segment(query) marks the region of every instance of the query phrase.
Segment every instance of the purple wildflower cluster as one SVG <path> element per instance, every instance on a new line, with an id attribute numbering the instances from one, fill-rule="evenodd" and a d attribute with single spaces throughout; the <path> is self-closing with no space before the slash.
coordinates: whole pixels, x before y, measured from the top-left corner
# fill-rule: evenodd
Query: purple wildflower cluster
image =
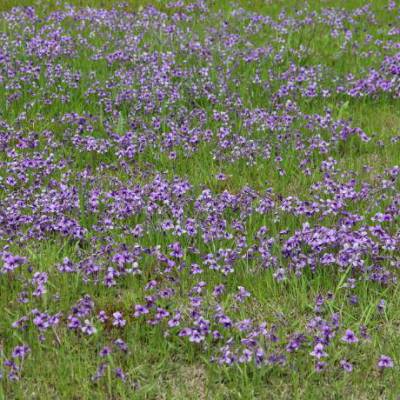
<path id="1" fill-rule="evenodd" d="M 39 17 L 35 8 L 15 8 L 0 17 L 7 28 L 0 36 L 0 84 L 2 113 L 0 117 L 0 288 L 12 310 L 6 337 L 16 333 L 23 343 L 5 346 L 10 356 L 0 354 L 9 380 L 21 379 L 22 363 L 36 343 L 61 346 L 60 331 L 80 339 L 80 346 L 98 346 L 99 367 L 92 377 L 95 382 L 111 367 L 117 379 L 126 380 L 126 372 L 112 361 L 115 353 L 122 359 L 130 354 L 127 337 L 130 329 L 162 330 L 165 339 L 198 348 L 218 364 L 252 363 L 257 366 L 291 366 L 298 354 L 308 358 L 318 372 L 334 366 L 350 373 L 358 366 L 347 349 L 369 341 L 367 327 L 356 323 L 350 327 L 342 323 L 341 307 L 331 306 L 338 297 L 351 307 L 358 304 L 357 287 L 368 283 L 379 289 L 396 285 L 400 261 L 400 165 L 385 165 L 378 171 L 366 164 L 360 173 L 349 169 L 340 160 L 350 148 L 366 152 L 385 146 L 399 146 L 400 136 L 391 136 L 384 145 L 376 134 L 369 134 L 328 105 L 333 103 L 386 98 L 396 102 L 400 96 L 400 49 L 396 24 L 380 27 L 379 17 L 368 5 L 348 11 L 329 8 L 283 12 L 276 18 L 236 8 L 226 19 L 200 1 L 170 3 L 166 13 L 150 6 L 135 14 L 121 7 L 110 10 L 66 7 Z M 320 274 L 329 274 L 333 290 L 318 295 L 308 315 L 291 331 L 280 316 L 273 318 L 262 308 L 269 297 L 261 298 L 252 286 L 270 278 L 278 289 L 304 277 L 311 281 Z M 368 68 L 353 67 L 339 72 L 335 65 L 317 63 L 314 49 L 294 39 L 310 28 L 326 34 L 338 57 L 349 52 L 357 59 L 368 60 Z M 235 184 L 231 171 L 252 171 L 260 177 L 257 184 Z M 389 355 L 376 358 L 378 371 L 397 365 Z M 41 255 L 49 247 L 57 249 L 57 259 L 48 266 Z M 318 100 L 326 106 L 314 113 L 302 105 Z M 62 283 L 72 289 L 64 299 L 57 289 Z M 190 27 L 199 21 L 205 28 L 201 35 Z M 385 313 L 384 298 L 373 310 Z M 243 86 L 245 66 L 252 74 Z M 333 357 L 339 347 L 348 358 Z M 262 32 L 271 38 L 261 43 L 257 38 Z M 373 35 L 365 26 L 379 27 Z M 385 10 L 399 22 L 394 10 Z M 135 293 L 122 299 L 125 290 Z M 214 166 L 212 171 L 205 170 L 205 164 Z"/>

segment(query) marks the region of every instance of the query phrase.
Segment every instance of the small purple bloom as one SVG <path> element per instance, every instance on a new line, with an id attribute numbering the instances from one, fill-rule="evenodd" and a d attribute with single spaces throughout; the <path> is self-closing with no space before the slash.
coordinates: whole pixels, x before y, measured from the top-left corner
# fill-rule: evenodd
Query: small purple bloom
<path id="1" fill-rule="evenodd" d="M 314 348 L 312 352 L 309 354 L 318 359 L 325 357 L 329 356 L 328 355 L 324 350 L 324 347 L 322 343 L 317 343 Z"/>
<path id="2" fill-rule="evenodd" d="M 340 339 L 344 342 L 349 343 L 357 343 L 359 340 L 352 330 L 348 329 L 347 329 L 344 336 Z"/>
<path id="3" fill-rule="evenodd" d="M 116 368 L 115 371 L 115 376 L 123 381 L 127 380 L 126 379 L 126 377 L 122 369 L 120 368 Z"/>
<path id="4" fill-rule="evenodd" d="M 118 327 L 124 327 L 126 324 L 126 320 L 123 319 L 123 316 L 121 312 L 118 311 L 113 313 L 113 317 L 114 319 L 112 325 Z"/>
<path id="5" fill-rule="evenodd" d="M 349 373 L 353 371 L 353 365 L 349 362 L 346 360 L 341 360 L 340 363 L 340 365 L 343 369 L 344 370 Z"/>
<path id="6" fill-rule="evenodd" d="M 135 306 L 134 317 L 139 317 L 143 315 L 148 314 L 149 312 L 148 308 L 142 305 L 138 304 L 136 305 Z"/>
<path id="7" fill-rule="evenodd" d="M 89 320 L 85 320 L 84 323 L 85 324 L 81 327 L 81 331 L 87 335 L 90 336 L 96 333 L 97 331 L 97 330 L 94 326 Z"/>
<path id="8" fill-rule="evenodd" d="M 317 372 L 321 372 L 326 368 L 327 364 L 326 362 L 322 361 L 318 361 L 317 363 L 316 361 L 315 367 L 315 371 Z"/>
<path id="9" fill-rule="evenodd" d="M 378 362 L 378 367 L 381 369 L 389 368 L 393 368 L 394 364 L 392 359 L 391 358 L 391 357 L 385 355 L 381 355 Z"/>
<path id="10" fill-rule="evenodd" d="M 192 329 L 188 328 L 184 328 L 179 332 L 178 336 L 182 337 L 189 336 L 192 334 Z"/>
<path id="11" fill-rule="evenodd" d="M 112 353 L 112 349 L 110 347 L 106 346 L 102 348 L 99 353 L 100 357 L 105 357 L 111 354 Z"/>
<path id="12" fill-rule="evenodd" d="M 100 322 L 105 323 L 108 319 L 108 317 L 105 311 L 104 310 L 100 310 L 102 311 L 99 311 L 98 316 L 97 316 Z"/>
<path id="13" fill-rule="evenodd" d="M 203 341 L 204 340 L 204 336 L 197 330 L 192 330 L 190 337 L 189 335 L 189 340 L 190 342 L 199 343 Z"/>
<path id="14" fill-rule="evenodd" d="M 30 351 L 30 348 L 26 345 L 21 345 L 15 347 L 12 353 L 12 357 L 14 358 L 18 358 L 22 359 L 25 358 Z"/>
<path id="15" fill-rule="evenodd" d="M 114 343 L 122 352 L 127 353 L 128 351 L 128 346 L 121 338 L 117 338 L 114 342 Z"/>

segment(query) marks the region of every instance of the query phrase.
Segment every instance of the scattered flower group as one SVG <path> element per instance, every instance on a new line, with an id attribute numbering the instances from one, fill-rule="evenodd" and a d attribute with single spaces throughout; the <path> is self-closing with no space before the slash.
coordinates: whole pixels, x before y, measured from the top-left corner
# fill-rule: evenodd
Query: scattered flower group
<path id="1" fill-rule="evenodd" d="M 273 18 L 236 7 L 226 21 L 204 1 L 169 3 L 168 13 L 149 6 L 136 14 L 117 7 L 110 10 L 67 7 L 39 16 L 35 8 L 16 7 L 0 16 L 7 29 L 0 35 L 0 84 L 2 108 L 10 110 L 0 115 L 0 290 L 6 292 L 11 282 L 17 293 L 7 295 L 15 316 L 5 336 L 7 343 L 13 330 L 28 343 L 8 344 L 0 379 L 19 380 L 23 375 L 23 363 L 37 345 L 29 340 L 53 344 L 59 329 L 80 338 L 81 346 L 96 346 L 100 364 L 92 379 L 97 382 L 111 367 L 115 377 L 125 382 L 129 374 L 111 361 L 118 354 L 129 357 L 129 329 L 161 329 L 165 339 L 184 343 L 208 354 L 217 365 L 250 363 L 260 368 L 275 365 L 289 368 L 298 357 L 308 357 L 317 372 L 337 366 L 347 373 L 359 368 L 351 350 L 368 342 L 367 328 L 358 324 L 346 326 L 338 309 L 329 306 L 339 293 L 346 293 L 346 306 L 358 307 L 357 287 L 365 282 L 384 288 L 396 285 L 400 261 L 400 218 L 399 165 L 386 165 L 378 174 L 372 165 L 366 165 L 362 172 L 352 171 L 341 164 L 341 154 L 351 146 L 362 149 L 383 147 L 379 138 L 365 132 L 344 115 L 347 103 L 364 97 L 400 99 L 400 56 L 396 25 L 382 27 L 376 35 L 363 27 L 379 25 L 379 18 L 368 5 L 348 11 L 328 8 L 316 12 L 306 8 Z M 304 323 L 295 333 L 282 321 L 287 317 L 267 315 L 247 274 L 257 287 L 267 278 L 279 287 L 289 287 L 292 281 L 306 276 L 310 280 L 328 270 L 335 276 L 331 291 L 318 294 Z M 299 35 L 311 25 L 316 32 L 325 32 L 339 55 L 349 52 L 372 65 L 341 74 L 328 64 L 316 63 L 312 48 L 288 43 L 288 35 Z M 306 111 L 302 104 L 318 99 L 325 105 L 338 102 L 344 111 L 339 113 L 327 106 L 320 113 Z M 38 255 L 47 245 L 57 248 L 58 260 L 48 267 Z M 383 354 L 376 362 L 379 371 L 396 367 L 396 361 Z M 60 284 L 71 286 L 68 308 L 60 306 Z M 237 186 L 247 171 L 253 171 L 260 179 Z M 373 310 L 384 315 L 388 303 L 382 298 Z M 332 360 L 339 346 L 349 350 L 345 358 Z M 203 35 L 188 28 L 198 20 L 204 25 Z M 384 145 L 399 147 L 400 136 L 391 136 Z M 252 71 L 250 81 L 242 75 L 244 65 Z M 269 39 L 260 43 L 256 36 L 269 31 Z M 126 300 L 118 297 L 123 289 L 130 292 Z M 79 284 L 86 295 L 73 291 Z"/>

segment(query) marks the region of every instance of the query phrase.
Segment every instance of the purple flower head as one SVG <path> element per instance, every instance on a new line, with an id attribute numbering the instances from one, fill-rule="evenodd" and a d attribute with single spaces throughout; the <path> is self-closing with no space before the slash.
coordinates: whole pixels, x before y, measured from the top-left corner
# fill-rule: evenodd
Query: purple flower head
<path id="1" fill-rule="evenodd" d="M 248 349 L 243 349 L 242 352 L 243 353 L 239 356 L 238 361 L 240 363 L 247 363 L 251 361 L 253 357 L 253 352 Z"/>
<path id="2" fill-rule="evenodd" d="M 279 282 L 284 281 L 286 278 L 286 270 L 283 268 L 278 268 L 276 272 L 273 275 L 275 279 Z"/>
<path id="3" fill-rule="evenodd" d="M 157 313 L 156 311 L 155 317 L 157 320 L 161 320 L 168 317 L 171 314 L 168 311 L 160 307 L 157 307 Z"/>
<path id="4" fill-rule="evenodd" d="M 215 175 L 215 178 L 220 181 L 222 181 L 226 180 L 226 175 L 222 173 L 219 173 Z"/>
<path id="5" fill-rule="evenodd" d="M 179 332 L 178 336 L 182 337 L 189 336 L 192 334 L 192 329 L 190 328 L 184 328 Z"/>
<path id="6" fill-rule="evenodd" d="M 368 340 L 370 339 L 370 336 L 368 335 L 368 331 L 366 326 L 365 325 L 361 325 L 360 328 L 360 335 L 363 339 Z"/>
<path id="7" fill-rule="evenodd" d="M 315 367 L 315 371 L 317 372 L 321 372 L 325 370 L 328 364 L 326 362 L 322 361 L 318 361 L 317 363 L 316 361 Z"/>
<path id="8" fill-rule="evenodd" d="M 357 343 L 359 340 L 353 331 L 349 329 L 348 328 L 345 332 L 344 336 L 342 336 L 341 340 L 346 343 L 350 343 L 349 344 L 353 343 Z"/>
<path id="9" fill-rule="evenodd" d="M 197 330 L 192 330 L 191 335 L 190 333 L 189 340 L 190 342 L 199 343 L 203 341 L 204 340 L 204 336 Z"/>
<path id="10" fill-rule="evenodd" d="M 122 352 L 127 353 L 128 351 L 128 346 L 121 338 L 117 338 L 113 343 L 114 343 L 114 345 L 118 347 Z"/>
<path id="11" fill-rule="evenodd" d="M 11 254 L 6 252 L 7 253 L 4 253 L 2 257 L 3 261 L 3 266 L 1 270 L 0 271 L 4 273 L 13 271 L 17 268 L 21 266 L 23 264 L 27 262 L 27 259 L 23 257 L 19 256 L 15 256 Z"/>
<path id="12" fill-rule="evenodd" d="M 113 313 L 113 326 L 120 327 L 124 327 L 126 324 L 126 320 L 123 319 L 123 314 L 120 312 L 118 311 Z"/>
<path id="13" fill-rule="evenodd" d="M 98 316 L 97 316 L 100 322 L 105 323 L 108 319 L 108 317 L 105 311 L 104 310 L 100 310 L 102 311 L 99 311 Z"/>
<path id="14" fill-rule="evenodd" d="M 81 324 L 81 321 L 77 318 L 72 316 L 68 316 L 68 328 L 72 330 L 76 330 L 76 329 L 80 328 Z M 35 320 L 36 320 L 40 317 L 35 317 L 34 322 L 35 324 Z M 40 326 L 38 324 L 39 328 L 40 330 Z"/>
<path id="15" fill-rule="evenodd" d="M 386 305 L 386 301 L 383 299 L 381 299 L 378 304 L 377 307 L 378 312 L 382 313 L 383 312 L 385 311 Z"/>
<path id="16" fill-rule="evenodd" d="M 13 349 L 12 356 L 14 358 L 18 358 L 22 359 L 25 358 L 30 351 L 30 348 L 26 345 L 19 345 L 21 346 L 17 346 Z"/>
<path id="17" fill-rule="evenodd" d="M 305 341 L 305 336 L 301 334 L 298 334 L 287 344 L 286 349 L 287 352 L 294 352 L 298 350 L 303 342 Z"/>
<path id="18" fill-rule="evenodd" d="M 169 246 L 172 251 L 171 251 L 170 255 L 173 257 L 178 258 L 182 258 L 183 256 L 182 248 L 179 242 L 175 242 Z"/>
<path id="19" fill-rule="evenodd" d="M 240 286 L 238 286 L 238 293 L 235 295 L 235 299 L 239 302 L 243 302 L 246 298 L 251 296 L 250 292 L 247 291 L 244 287 Z"/>
<path id="20" fill-rule="evenodd" d="M 259 365 L 264 361 L 265 357 L 265 353 L 263 349 L 261 348 L 257 348 L 255 352 L 255 361 L 257 365 Z"/>
<path id="21" fill-rule="evenodd" d="M 111 354 L 112 353 L 112 349 L 110 347 L 106 346 L 102 348 L 99 353 L 100 357 L 105 357 Z"/>
<path id="22" fill-rule="evenodd" d="M 90 336 L 96 333 L 97 331 L 97 330 L 93 324 L 88 320 L 86 320 L 85 319 L 84 324 L 81 328 L 81 331 L 87 335 Z"/>
<path id="23" fill-rule="evenodd" d="M 222 295 L 224 293 L 225 287 L 223 284 L 222 284 L 215 286 L 215 287 L 213 291 L 213 296 L 218 297 Z"/>
<path id="24" fill-rule="evenodd" d="M 223 336 L 221 334 L 218 330 L 214 330 L 212 333 L 212 336 L 214 340 L 217 340 L 222 339 Z"/>
<path id="25" fill-rule="evenodd" d="M 349 373 L 353 371 L 353 365 L 349 362 L 346 360 L 341 360 L 340 363 L 341 368 L 347 372 L 349 372 Z"/>
<path id="26" fill-rule="evenodd" d="M 198 264 L 193 263 L 191 266 L 191 273 L 192 275 L 201 274 L 203 271 Z"/>
<path id="27" fill-rule="evenodd" d="M 141 316 L 149 313 L 149 309 L 142 305 L 139 304 L 135 305 L 134 317 L 139 317 Z"/>
<path id="28" fill-rule="evenodd" d="M 380 369 L 393 368 L 394 364 L 392 359 L 391 358 L 391 357 L 385 355 L 381 355 L 378 361 L 378 366 Z"/>
<path id="29" fill-rule="evenodd" d="M 179 326 L 181 318 L 181 314 L 178 312 L 168 321 L 168 325 L 170 328 L 174 327 Z"/>
<path id="30" fill-rule="evenodd" d="M 328 354 L 324 351 L 324 347 L 322 343 L 317 343 L 314 348 L 312 352 L 309 354 L 318 359 L 323 358 L 328 356 Z"/>
<path id="31" fill-rule="evenodd" d="M 127 380 L 126 379 L 126 377 L 122 369 L 120 368 L 116 368 L 115 371 L 115 375 L 117 378 L 122 380 L 123 381 Z"/>
<path id="32" fill-rule="evenodd" d="M 218 320 L 218 322 L 224 326 L 226 328 L 228 328 L 232 326 L 232 321 L 229 317 L 225 315 L 221 315 Z"/>

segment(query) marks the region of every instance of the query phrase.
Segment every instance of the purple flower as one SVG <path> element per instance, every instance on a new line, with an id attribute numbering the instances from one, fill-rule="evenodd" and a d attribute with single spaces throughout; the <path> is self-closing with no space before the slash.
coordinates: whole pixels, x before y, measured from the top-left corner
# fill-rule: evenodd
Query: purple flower
<path id="1" fill-rule="evenodd" d="M 322 343 L 317 343 L 314 348 L 312 352 L 309 354 L 318 359 L 323 358 L 328 356 L 328 354 L 324 351 L 324 347 Z"/>
<path id="2" fill-rule="evenodd" d="M 225 315 L 221 315 L 218 320 L 218 322 L 224 326 L 226 328 L 228 328 L 232 326 L 232 321 L 229 317 Z"/>
<path id="3" fill-rule="evenodd" d="M 220 181 L 222 181 L 226 180 L 226 175 L 222 173 L 219 173 L 215 175 L 215 178 Z"/>
<path id="4" fill-rule="evenodd" d="M 19 345 L 21 346 L 17 346 L 13 349 L 12 356 L 14 358 L 18 358 L 22 359 L 25 358 L 30 351 L 30 348 L 26 345 Z"/>
<path id="5" fill-rule="evenodd" d="M 381 355 L 378 361 L 378 364 L 377 364 L 380 369 L 391 368 L 393 368 L 394 364 L 392 359 L 391 358 L 391 357 L 385 355 Z"/>
<path id="6" fill-rule="evenodd" d="M 135 316 L 133 317 L 138 317 L 149 313 L 149 312 L 148 308 L 142 305 L 138 304 L 136 305 L 135 306 L 135 311 L 133 315 Z"/>
<path id="7" fill-rule="evenodd" d="M 122 352 L 127 353 L 128 351 L 128 347 L 126 343 L 120 338 L 118 338 L 114 341 L 114 345 L 116 345 Z"/>
<path id="8" fill-rule="evenodd" d="M 192 330 L 190 336 L 189 335 L 189 340 L 190 342 L 199 343 L 203 341 L 204 340 L 204 336 L 197 330 Z"/>
<path id="9" fill-rule="evenodd" d="M 85 319 L 84 324 L 81 328 L 81 331 L 87 335 L 90 336 L 96 333 L 97 331 L 97 330 L 93 324 L 88 320 L 86 320 Z"/>
<path id="10" fill-rule="evenodd" d="M 126 320 L 123 319 L 123 314 L 120 312 L 118 311 L 113 313 L 113 326 L 120 327 L 124 327 L 126 324 Z"/>
<path id="11" fill-rule="evenodd" d="M 171 251 L 170 255 L 176 258 L 182 258 L 183 256 L 183 254 L 181 246 L 179 242 L 175 242 L 169 246 L 172 251 Z"/>
<path id="12" fill-rule="evenodd" d="M 246 298 L 251 296 L 250 292 L 247 291 L 244 287 L 240 286 L 238 286 L 239 291 L 238 292 L 235 296 L 235 299 L 239 302 L 243 302 Z"/>
<path id="13" fill-rule="evenodd" d="M 101 349 L 99 354 L 101 357 L 105 357 L 111 354 L 112 353 L 112 349 L 110 347 L 106 346 Z"/>
<path id="14" fill-rule="evenodd" d="M 214 340 L 218 340 L 222 338 L 222 336 L 220 332 L 216 330 L 215 329 L 212 333 L 212 336 Z"/>
<path id="15" fill-rule="evenodd" d="M 315 370 L 316 372 L 320 372 L 324 371 L 328 364 L 326 362 L 322 361 L 317 361 L 319 362 L 316 362 L 315 366 Z"/>
<path id="16" fill-rule="evenodd" d="M 181 317 L 181 315 L 178 311 L 168 322 L 168 326 L 172 328 L 173 327 L 179 326 Z"/>
<path id="17" fill-rule="evenodd" d="M 120 368 L 116 368 L 115 371 L 115 376 L 123 381 L 127 380 L 126 379 L 126 377 L 122 369 Z"/>
<path id="18" fill-rule="evenodd" d="M 105 323 L 108 319 L 108 317 L 105 311 L 104 310 L 100 310 L 102 311 L 99 311 L 98 316 L 99 321 L 102 321 L 100 322 Z"/>
<path id="19" fill-rule="evenodd" d="M 80 328 L 81 327 L 81 323 L 79 319 L 73 316 L 69 316 L 68 319 L 68 328 L 71 329 L 75 330 Z M 35 317 L 34 323 L 36 324 L 40 327 L 39 323 L 43 322 L 41 318 L 40 321 L 38 321 L 39 317 Z M 35 322 L 36 319 L 36 323 Z"/>
<path id="20" fill-rule="evenodd" d="M 382 311 L 383 313 L 386 307 L 386 303 L 384 299 L 381 299 L 378 304 L 377 307 L 378 312 L 382 313 Z"/>
<path id="21" fill-rule="evenodd" d="M 183 328 L 178 334 L 178 336 L 182 337 L 189 336 L 192 334 L 192 329 L 190 328 Z"/>
<path id="22" fill-rule="evenodd" d="M 352 372 L 353 370 L 353 365 L 349 362 L 346 360 L 341 360 L 340 362 L 340 366 L 347 372 Z"/>
<path id="23" fill-rule="evenodd" d="M 215 286 L 214 290 L 213 291 L 213 296 L 218 297 L 222 295 L 225 290 L 225 286 L 222 284 Z"/>
<path id="24" fill-rule="evenodd" d="M 359 340 L 356 336 L 352 330 L 348 329 L 345 331 L 345 335 L 340 339 L 344 342 L 349 343 L 357 343 Z"/>
<path id="25" fill-rule="evenodd" d="M 278 268 L 276 272 L 273 275 L 275 279 L 279 282 L 284 281 L 286 278 L 286 270 L 283 268 Z"/>

